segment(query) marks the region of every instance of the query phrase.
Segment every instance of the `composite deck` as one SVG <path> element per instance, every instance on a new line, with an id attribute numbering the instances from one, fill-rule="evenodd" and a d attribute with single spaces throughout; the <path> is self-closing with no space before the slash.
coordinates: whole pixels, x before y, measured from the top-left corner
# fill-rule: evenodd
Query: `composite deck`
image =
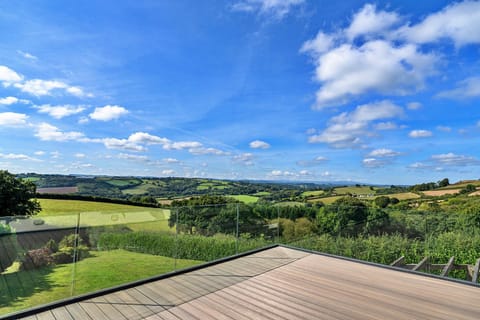
<path id="1" fill-rule="evenodd" d="M 264 251 L 200 269 L 96 297 L 57 307 L 29 316 L 23 319 L 113 319 L 147 319 L 151 320 L 170 319 L 436 319 L 480 319 L 480 287 L 396 270 L 278 246 Z"/>

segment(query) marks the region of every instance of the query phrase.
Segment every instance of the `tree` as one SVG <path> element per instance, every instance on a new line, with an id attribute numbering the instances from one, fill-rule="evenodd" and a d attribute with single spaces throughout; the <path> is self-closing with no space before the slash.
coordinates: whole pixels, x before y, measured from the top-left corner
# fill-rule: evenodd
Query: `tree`
<path id="1" fill-rule="evenodd" d="M 366 222 L 368 214 L 368 209 L 366 205 L 361 201 L 356 198 L 352 197 L 343 197 L 336 200 L 332 205 L 330 209 L 331 211 L 336 213 L 336 221 L 335 232 L 339 234 L 346 235 L 355 235 L 359 233 L 363 228 L 362 224 Z"/>
<path id="2" fill-rule="evenodd" d="M 449 185 L 450 183 L 449 184 L 449 179 L 447 178 L 445 178 L 441 180 L 438 183 L 439 187 L 445 187 Z"/>
<path id="3" fill-rule="evenodd" d="M 380 208 L 386 208 L 390 203 L 390 198 L 386 196 L 380 196 L 376 198 L 375 197 L 374 203 Z"/>
<path id="4" fill-rule="evenodd" d="M 18 179 L 12 174 L 5 170 L 0 170 L 0 216 L 8 216 L 31 215 L 38 213 L 41 209 L 39 202 L 35 199 L 36 193 L 36 186 L 33 182 L 20 179 Z"/>

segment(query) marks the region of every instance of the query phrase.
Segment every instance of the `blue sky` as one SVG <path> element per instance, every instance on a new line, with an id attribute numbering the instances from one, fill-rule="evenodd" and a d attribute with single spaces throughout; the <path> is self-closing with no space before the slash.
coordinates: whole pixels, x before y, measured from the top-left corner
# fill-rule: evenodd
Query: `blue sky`
<path id="1" fill-rule="evenodd" d="M 211 178 L 322 181 L 348 180 L 367 183 L 406 184 L 439 180 L 447 176 L 452 181 L 480 178 L 480 152 L 478 146 L 480 134 L 480 1 L 390 1 L 386 2 L 287 0 L 178 1 L 0 1 L 0 168 L 16 172 L 117 175 L 207 177 Z"/>

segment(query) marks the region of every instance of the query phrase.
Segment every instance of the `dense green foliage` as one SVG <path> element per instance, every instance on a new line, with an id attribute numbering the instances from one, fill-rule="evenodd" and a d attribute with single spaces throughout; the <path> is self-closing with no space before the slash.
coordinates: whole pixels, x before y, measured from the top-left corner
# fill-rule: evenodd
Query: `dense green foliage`
<path id="1" fill-rule="evenodd" d="M 33 215 L 41 210 L 39 203 L 34 199 L 36 194 L 36 185 L 32 182 L 16 178 L 15 175 L 9 173 L 8 171 L 0 170 L 0 216 L 10 216 Z"/>
<path id="2" fill-rule="evenodd" d="M 123 249 L 136 252 L 186 259 L 209 261 L 235 254 L 237 252 L 241 252 L 261 247 L 267 244 L 267 241 L 260 238 L 254 239 L 242 239 L 238 241 L 234 236 L 220 235 L 207 237 L 203 236 L 181 234 L 176 237 L 172 234 L 155 232 L 107 232 L 101 234 L 97 242 L 98 249 L 103 250 Z"/>

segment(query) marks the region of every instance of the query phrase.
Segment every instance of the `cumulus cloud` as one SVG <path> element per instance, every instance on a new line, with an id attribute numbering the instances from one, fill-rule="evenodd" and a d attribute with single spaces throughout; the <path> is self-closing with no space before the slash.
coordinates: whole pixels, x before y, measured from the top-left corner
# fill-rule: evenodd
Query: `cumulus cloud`
<path id="1" fill-rule="evenodd" d="M 123 107 L 116 105 L 107 105 L 103 107 L 99 107 L 95 108 L 94 112 L 89 115 L 90 118 L 94 120 L 103 121 L 109 121 L 120 118 L 120 117 L 125 115 L 129 113 L 129 111 Z"/>
<path id="2" fill-rule="evenodd" d="M 34 152 L 34 154 L 38 156 L 42 156 L 45 155 L 46 152 L 44 151 L 39 150 L 39 151 Z"/>
<path id="3" fill-rule="evenodd" d="M 132 151 L 136 151 L 138 152 L 148 150 L 144 146 L 132 141 L 128 139 L 106 138 L 102 138 L 104 139 L 98 139 L 99 142 L 102 142 L 107 149 L 115 149 Z"/>
<path id="4" fill-rule="evenodd" d="M 276 170 L 272 170 L 270 174 L 271 176 L 278 177 L 291 177 L 296 175 L 292 172 L 288 171 Z"/>
<path id="5" fill-rule="evenodd" d="M 266 149 L 270 148 L 270 144 L 269 144 L 266 142 L 260 140 L 257 140 L 250 142 L 249 146 L 253 149 Z"/>
<path id="6" fill-rule="evenodd" d="M 349 27 L 345 31 L 346 35 L 350 41 L 354 40 L 357 36 L 367 36 L 371 35 L 373 36 L 384 33 L 384 32 L 400 22 L 401 20 L 400 16 L 394 12 L 378 11 L 376 10 L 376 6 L 372 4 L 366 4 L 360 11 L 353 15 L 353 19 Z"/>
<path id="7" fill-rule="evenodd" d="M 135 143 L 148 144 L 146 145 L 159 144 L 166 144 L 170 143 L 170 140 L 166 138 L 156 136 L 143 132 L 138 132 L 131 134 L 128 139 L 130 141 Z"/>
<path id="8" fill-rule="evenodd" d="M 470 77 L 458 83 L 456 88 L 454 89 L 441 92 L 437 95 L 439 97 L 456 99 L 467 98 L 480 97 L 480 77 Z"/>
<path id="9" fill-rule="evenodd" d="M 367 104 L 358 106 L 353 112 L 345 112 L 330 119 L 328 127 L 320 134 L 309 136 L 309 143 L 326 143 L 337 148 L 348 148 L 361 146 L 364 137 L 372 136 L 370 128 L 375 121 L 403 116 L 403 109 L 389 101 L 382 101 L 375 103 Z"/>
<path id="10" fill-rule="evenodd" d="M 161 173 L 162 175 L 167 176 L 174 176 L 176 173 L 176 171 L 171 169 L 166 169 L 167 170 L 163 170 Z"/>
<path id="11" fill-rule="evenodd" d="M 306 0 L 242 0 L 235 3 L 231 7 L 233 11 L 254 12 L 264 15 L 272 16 L 276 18 L 280 19 L 287 15 L 293 7 L 302 4 Z"/>
<path id="12" fill-rule="evenodd" d="M 425 130 L 413 130 L 409 132 L 409 137 L 414 138 L 423 138 L 430 137 L 433 135 L 431 131 Z"/>
<path id="13" fill-rule="evenodd" d="M 0 113 L 0 126 L 11 127 L 19 127 L 27 125 L 27 121 L 28 117 L 26 114 L 10 112 L 3 112 L 5 113 Z"/>
<path id="14" fill-rule="evenodd" d="M 480 43 L 480 33 L 477 31 L 480 30 L 480 1 L 464 1 L 449 5 L 440 11 L 427 16 L 420 23 L 412 25 L 405 25 L 396 32 L 396 36 L 407 40 L 411 42 L 420 43 L 429 43 L 436 42 L 443 39 L 450 39 L 458 47 L 468 44 L 476 43 Z"/>
<path id="15" fill-rule="evenodd" d="M 15 97 L 11 96 L 7 96 L 9 97 L 1 98 L 0 99 L 0 105 L 10 105 L 14 104 L 19 103 L 27 104 L 31 102 L 30 101 L 23 99 L 19 99 Z"/>
<path id="16" fill-rule="evenodd" d="M 36 110 L 37 108 L 39 113 L 45 113 L 56 119 L 61 119 L 68 116 L 80 113 L 86 109 L 84 106 L 63 105 L 61 106 L 52 106 L 48 104 L 45 105 L 35 106 Z"/>
<path id="17" fill-rule="evenodd" d="M 3 86 L 7 87 L 15 83 L 19 82 L 23 80 L 23 76 L 17 73 L 13 70 L 5 66 L 1 65 L 0 66 L 0 82 L 2 82 Z"/>
<path id="18" fill-rule="evenodd" d="M 61 142 L 66 141 L 82 141 L 82 139 L 86 139 L 84 133 L 71 131 L 69 132 L 63 132 L 58 128 L 50 124 L 44 122 L 40 124 L 36 127 L 36 131 L 35 136 L 39 138 L 40 140 L 45 141 L 57 141 Z"/>
<path id="19" fill-rule="evenodd" d="M 338 28 L 329 33 L 321 29 L 314 38 L 305 42 L 299 51 L 311 54 L 315 68 L 315 78 L 321 85 L 316 94 L 315 109 L 343 105 L 360 96 L 372 93 L 384 95 L 396 95 L 403 96 L 424 89 L 427 78 L 436 74 L 436 68 L 442 55 L 430 47 L 424 51 L 424 45 L 434 44 L 441 40 L 449 39 L 458 47 L 468 44 L 480 44 L 480 36 L 480 1 L 465 1 L 449 5 L 440 11 L 430 14 L 417 23 L 407 23 L 406 18 L 393 11 L 379 10 L 375 5 L 367 4 L 354 14 L 348 26 Z M 455 89 L 440 93 L 443 97 L 475 97 L 480 95 L 480 82 L 477 77 L 467 79 Z M 412 110 L 418 109 L 419 105 L 410 104 Z"/>

